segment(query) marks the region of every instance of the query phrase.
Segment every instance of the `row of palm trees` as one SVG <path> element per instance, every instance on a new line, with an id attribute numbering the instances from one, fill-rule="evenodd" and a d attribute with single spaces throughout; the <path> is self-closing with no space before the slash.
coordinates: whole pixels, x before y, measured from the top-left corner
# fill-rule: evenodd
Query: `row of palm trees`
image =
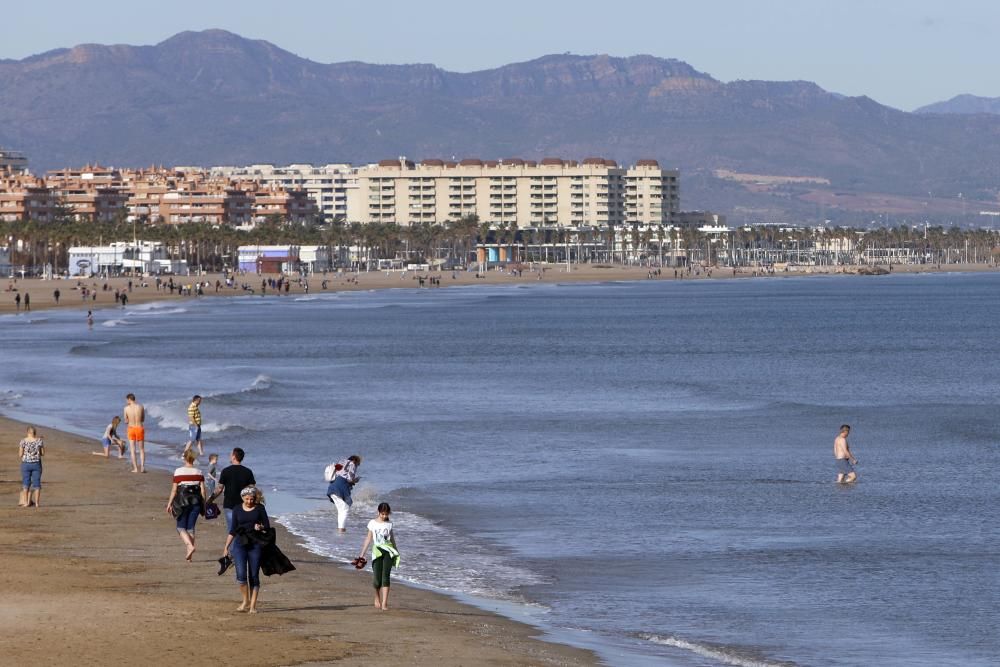
<path id="1" fill-rule="evenodd" d="M 338 220 L 328 224 L 293 225 L 273 217 L 249 230 L 203 223 L 169 224 L 129 221 L 122 215 L 112 221 L 80 221 L 68 216 L 52 222 L 24 221 L 0 221 L 0 246 L 11 250 L 11 265 L 36 267 L 49 264 L 57 271 L 68 266 L 68 249 L 73 246 L 90 246 L 136 238 L 164 243 L 173 258 L 186 260 L 189 266 L 215 270 L 233 266 L 239 245 L 318 245 L 332 248 L 352 248 L 362 264 L 381 259 L 406 258 L 414 262 L 451 258 L 463 263 L 474 260 L 476 246 L 492 244 L 515 247 L 518 260 L 558 261 L 574 255 L 577 261 L 617 263 L 656 262 L 663 264 L 737 264 L 762 252 L 800 258 L 819 247 L 841 247 L 840 261 L 863 262 L 865 257 L 891 256 L 884 249 L 909 249 L 911 255 L 949 263 L 959 261 L 994 262 L 999 239 L 995 230 L 900 226 L 868 229 L 840 228 L 787 228 L 769 225 L 740 227 L 723 234 L 659 225 L 629 225 L 575 228 L 556 227 L 520 228 L 513 224 L 490 225 L 473 215 L 444 223 L 425 222 L 403 227 L 393 223 L 348 223 Z"/>

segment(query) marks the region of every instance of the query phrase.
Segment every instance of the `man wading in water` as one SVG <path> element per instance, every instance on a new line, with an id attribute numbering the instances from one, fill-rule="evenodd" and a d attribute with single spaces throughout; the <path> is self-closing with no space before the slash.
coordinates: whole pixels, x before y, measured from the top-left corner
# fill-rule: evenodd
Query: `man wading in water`
<path id="1" fill-rule="evenodd" d="M 850 426 L 846 424 L 841 426 L 839 434 L 836 438 L 834 444 L 834 454 L 838 471 L 836 483 L 851 483 L 857 480 L 857 475 L 853 465 L 857 465 L 857 460 L 851 452 L 847 439 L 850 432 Z"/>

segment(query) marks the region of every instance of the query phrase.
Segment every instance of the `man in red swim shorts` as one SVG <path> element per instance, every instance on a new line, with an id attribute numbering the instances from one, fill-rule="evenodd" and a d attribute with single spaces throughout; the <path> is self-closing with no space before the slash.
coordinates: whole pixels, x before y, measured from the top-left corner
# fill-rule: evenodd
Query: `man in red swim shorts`
<path id="1" fill-rule="evenodd" d="M 134 394 L 130 393 L 126 397 L 127 403 L 124 409 L 124 416 L 127 427 L 127 436 L 129 444 L 132 472 L 145 472 L 144 431 L 144 421 L 145 413 L 143 405 L 137 402 Z M 139 464 L 137 467 L 136 454 L 136 445 L 139 450 Z"/>

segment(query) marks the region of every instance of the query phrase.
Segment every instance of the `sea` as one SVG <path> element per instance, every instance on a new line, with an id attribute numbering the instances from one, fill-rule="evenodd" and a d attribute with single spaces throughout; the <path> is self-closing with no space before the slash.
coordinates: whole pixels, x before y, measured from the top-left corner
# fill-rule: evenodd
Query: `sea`
<path id="1" fill-rule="evenodd" d="M 501 285 L 217 298 L 166 297 L 162 302 L 97 311 L 89 329 L 83 308 L 0 316 L 0 414 L 98 438 L 131 391 L 148 407 L 147 436 L 154 464 L 172 469 L 186 439 L 186 407 L 193 394 L 202 394 L 206 450 L 222 456 L 240 445 L 268 498 L 268 509 L 310 550 L 348 567 L 379 501 L 390 502 L 403 561 L 393 577 L 532 623 L 544 638 L 591 648 L 608 665 L 740 666 L 837 665 L 893 666 L 994 665 L 1000 663 L 998 440 L 1000 436 L 1000 274 L 945 274 Z M 322 473 L 327 464 L 352 453 L 364 457 L 347 535 L 338 534 Z M 834 484 L 833 441 L 842 423 L 849 424 L 860 479 L 851 486 Z"/>

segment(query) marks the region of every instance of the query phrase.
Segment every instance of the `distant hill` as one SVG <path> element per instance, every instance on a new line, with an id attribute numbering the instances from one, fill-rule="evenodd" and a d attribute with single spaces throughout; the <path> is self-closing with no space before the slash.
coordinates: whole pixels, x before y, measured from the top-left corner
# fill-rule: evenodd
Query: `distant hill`
<path id="1" fill-rule="evenodd" d="M 1000 114 L 1000 97 L 992 98 L 964 94 L 954 97 L 949 100 L 935 103 L 918 108 L 914 113 L 938 113 L 961 114 Z"/>
<path id="2" fill-rule="evenodd" d="M 961 197 L 961 210 L 996 206 L 1000 173 L 1000 116 L 906 113 L 865 98 L 834 95 L 809 82 L 719 81 L 681 61 L 641 55 L 630 57 L 553 55 L 480 72 L 453 73 L 428 64 L 378 65 L 355 62 L 323 64 L 304 59 L 265 41 L 246 39 L 226 31 L 182 32 L 154 46 L 88 45 L 56 50 L 19 60 L 0 60 L 0 145 L 27 152 L 35 171 L 90 162 L 123 166 L 311 162 L 366 162 L 403 155 L 413 159 L 439 157 L 522 158 L 602 156 L 628 162 L 648 156 L 682 169 L 682 208 L 713 208 L 741 220 L 870 219 L 878 212 L 920 216 L 951 215 Z"/>

